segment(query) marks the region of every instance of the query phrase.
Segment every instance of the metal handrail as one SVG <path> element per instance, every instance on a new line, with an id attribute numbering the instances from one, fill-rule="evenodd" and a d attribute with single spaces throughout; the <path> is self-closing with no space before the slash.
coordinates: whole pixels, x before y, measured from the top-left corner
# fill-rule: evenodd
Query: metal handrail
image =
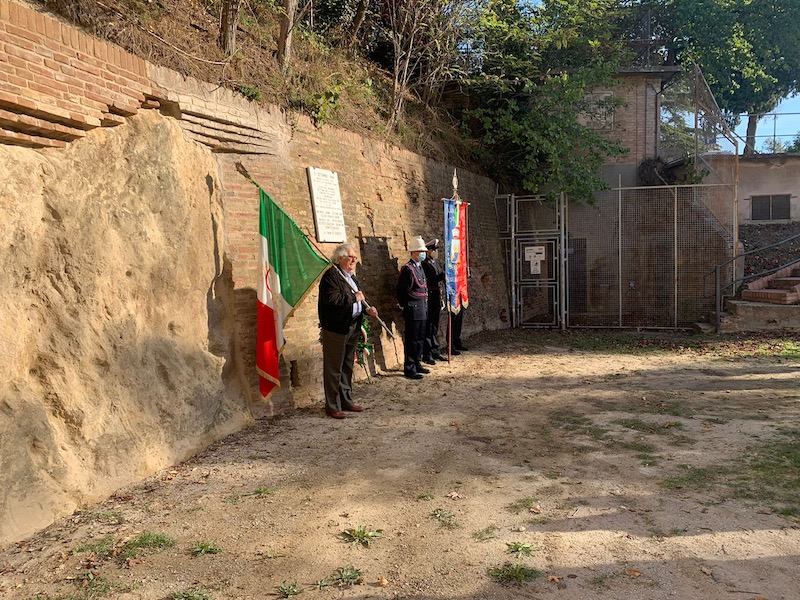
<path id="1" fill-rule="evenodd" d="M 748 280 L 762 277 L 781 270 L 799 261 L 795 259 L 783 265 L 762 271 L 758 273 L 747 275 L 740 278 L 735 278 L 730 282 L 724 286 L 721 285 L 721 273 L 722 269 L 732 263 L 749 255 L 781 246 L 800 238 L 800 233 L 765 247 L 758 248 L 736 255 L 732 258 L 716 266 L 713 272 L 715 276 L 715 325 L 716 333 L 721 333 L 722 292 L 738 283 L 743 283 Z"/>

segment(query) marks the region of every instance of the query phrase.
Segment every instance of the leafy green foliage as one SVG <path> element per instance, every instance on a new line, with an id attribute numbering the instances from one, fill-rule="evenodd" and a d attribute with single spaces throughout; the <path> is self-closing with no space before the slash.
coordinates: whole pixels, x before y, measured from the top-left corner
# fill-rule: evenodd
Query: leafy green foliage
<path id="1" fill-rule="evenodd" d="M 341 85 L 337 83 L 327 90 L 314 94 L 309 102 L 311 115 L 317 125 L 321 125 L 329 121 L 341 105 L 340 100 L 342 89 Z"/>
<path id="2" fill-rule="evenodd" d="M 278 597 L 283 598 L 288 598 L 295 595 L 302 593 L 302 589 L 298 585 L 296 582 L 288 583 L 284 580 L 280 584 L 277 589 L 277 593 Z"/>
<path id="3" fill-rule="evenodd" d="M 265 486 L 260 486 L 249 492 L 241 495 L 244 497 L 248 497 L 263 498 L 274 495 L 277 489 L 271 487 Z"/>
<path id="4" fill-rule="evenodd" d="M 190 554 L 195 557 L 210 554 L 218 554 L 223 552 L 222 548 L 217 545 L 214 541 L 209 542 L 199 541 L 192 545 L 189 551 Z"/>
<path id="5" fill-rule="evenodd" d="M 530 496 L 518 500 L 507 506 L 508 510 L 515 514 L 517 514 L 524 511 L 528 511 L 538 505 L 538 500 L 534 497 Z"/>
<path id="6" fill-rule="evenodd" d="M 213 600 L 213 596 L 205 589 L 201 587 L 196 587 L 190 589 L 174 592 L 170 594 L 169 599 L 172 600 Z"/>
<path id="7" fill-rule="evenodd" d="M 473 538 L 477 541 L 486 541 L 497 538 L 497 533 L 500 529 L 495 525 L 490 525 L 485 528 L 474 533 Z"/>
<path id="8" fill-rule="evenodd" d="M 176 544 L 176 540 L 168 535 L 148 531 L 133 539 L 124 544 L 121 550 L 116 557 L 118 561 L 124 562 L 130 559 L 140 557 L 146 550 L 160 550 L 172 547 Z"/>
<path id="9" fill-rule="evenodd" d="M 506 543 L 506 552 L 515 556 L 518 558 L 522 558 L 524 556 L 530 556 L 533 550 L 532 546 L 528 543 L 522 542 L 513 542 L 509 543 Z"/>
<path id="10" fill-rule="evenodd" d="M 333 581 L 327 578 L 323 578 L 314 582 L 314 588 L 320 591 L 328 588 L 333 585 Z"/>
<path id="11" fill-rule="evenodd" d="M 430 515 L 431 519 L 437 521 L 442 528 L 449 529 L 457 529 L 459 525 L 456 520 L 454 514 L 449 510 L 441 508 L 437 508 Z"/>
<path id="12" fill-rule="evenodd" d="M 382 529 L 371 530 L 361 524 L 355 528 L 348 529 L 341 532 L 340 536 L 342 540 L 353 545 L 360 545 L 368 548 L 373 541 L 382 537 Z"/>
<path id="13" fill-rule="evenodd" d="M 488 569 L 488 574 L 497 581 L 505 585 L 514 584 L 519 585 L 530 581 L 542 575 L 541 572 L 533 568 L 526 567 L 518 563 L 507 563 L 500 567 L 495 567 Z"/>
<path id="14" fill-rule="evenodd" d="M 111 557 L 113 553 L 115 545 L 115 541 L 113 536 L 106 536 L 94 544 L 84 544 L 75 549 L 75 553 L 82 553 L 86 552 L 91 553 L 99 560 L 105 560 Z"/>
<path id="15" fill-rule="evenodd" d="M 246 84 L 239 84 L 238 87 L 239 92 L 247 98 L 248 100 L 255 101 L 259 100 L 261 98 L 262 94 L 261 90 L 257 87 L 252 85 Z"/>
<path id="16" fill-rule="evenodd" d="M 330 578 L 334 585 L 341 588 L 350 587 L 358 583 L 362 580 L 362 572 L 358 569 L 351 566 L 338 568 L 334 574 Z"/>
<path id="17" fill-rule="evenodd" d="M 372 355 L 374 351 L 374 345 L 371 341 L 371 327 L 368 319 L 364 318 L 362 322 L 362 333 L 358 338 L 356 349 L 356 359 L 359 365 L 365 366 L 368 356 Z"/>
<path id="18" fill-rule="evenodd" d="M 618 142 L 581 123 L 580 115 L 609 115 L 620 103 L 614 96 L 592 97 L 594 90 L 610 88 L 623 55 L 622 45 L 614 41 L 613 13 L 615 2 L 605 0 L 548 2 L 533 5 L 507 0 L 491 0 L 485 4 L 475 25 L 473 44 L 478 49 L 471 76 L 467 82 L 472 108 L 463 114 L 465 132 L 477 140 L 474 156 L 488 166 L 494 177 L 513 187 L 539 193 L 566 192 L 576 199 L 592 202 L 595 191 L 608 187 L 599 176 L 599 169 L 607 157 L 620 156 L 627 151 Z M 599 26 L 605 17 L 611 20 L 605 28 Z"/>

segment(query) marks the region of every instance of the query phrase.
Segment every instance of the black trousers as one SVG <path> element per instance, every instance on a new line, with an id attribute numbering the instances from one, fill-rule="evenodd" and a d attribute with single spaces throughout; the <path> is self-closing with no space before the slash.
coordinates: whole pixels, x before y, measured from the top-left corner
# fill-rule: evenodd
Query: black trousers
<path id="1" fill-rule="evenodd" d="M 457 314 L 451 314 L 449 319 L 448 332 L 448 336 L 452 349 L 458 349 L 462 346 L 461 335 L 463 320 L 463 316 L 465 311 L 463 307 Z"/>
<path id="2" fill-rule="evenodd" d="M 404 373 L 407 375 L 418 373 L 423 354 L 426 320 L 414 320 L 408 319 L 405 322 L 404 339 L 405 352 L 404 365 Z"/>
<path id="3" fill-rule="evenodd" d="M 440 355 L 440 343 L 438 338 L 441 312 L 438 300 L 434 303 L 430 303 L 428 307 L 428 319 L 426 323 L 424 344 L 423 351 L 423 359 L 429 359 L 431 356 Z"/>

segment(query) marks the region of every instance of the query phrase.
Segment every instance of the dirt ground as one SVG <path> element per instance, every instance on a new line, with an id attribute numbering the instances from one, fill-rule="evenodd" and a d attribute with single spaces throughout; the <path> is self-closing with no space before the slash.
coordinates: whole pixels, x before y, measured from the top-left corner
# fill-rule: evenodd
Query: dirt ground
<path id="1" fill-rule="evenodd" d="M 726 339 L 505 331 L 472 337 L 469 351 L 435 367 L 423 381 L 407 381 L 400 372 L 385 373 L 358 386 L 355 393 L 367 409 L 341 422 L 326 418 L 320 406 L 257 424 L 220 442 L 192 460 L 126 489 L 0 552 L 0 596 L 9 600 L 112 598 L 129 600 L 302 598 L 609 599 L 797 600 L 800 590 L 800 335 Z M 151 538 L 175 542 L 167 548 L 134 550 Z M 348 530 L 371 539 L 368 546 L 350 543 L 341 535 Z M 497 581 L 502 575 L 534 578 L 521 584 Z"/>

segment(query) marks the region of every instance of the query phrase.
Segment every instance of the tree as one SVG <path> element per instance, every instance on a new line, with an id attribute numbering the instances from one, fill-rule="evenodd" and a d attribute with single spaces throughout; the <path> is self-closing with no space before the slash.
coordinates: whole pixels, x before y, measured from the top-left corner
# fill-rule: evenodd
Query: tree
<path id="1" fill-rule="evenodd" d="M 226 56 L 231 56 L 236 50 L 236 35 L 242 0 L 225 0 L 223 4 L 220 30 L 218 43 Z"/>
<path id="2" fill-rule="evenodd" d="M 324 36 L 328 43 L 340 44 L 347 47 L 355 47 L 359 40 L 359 33 L 369 14 L 377 9 L 380 0 L 317 0 L 313 5 L 313 12 L 309 12 L 308 24 L 312 30 Z"/>
<path id="3" fill-rule="evenodd" d="M 298 0 L 283 0 L 283 13 L 281 17 L 279 38 L 278 42 L 277 59 L 280 66 L 283 71 L 287 70 L 290 64 L 292 49 L 292 35 L 296 20 L 298 4 Z"/>
<path id="4" fill-rule="evenodd" d="M 574 197 L 591 202 L 596 191 L 607 187 L 598 172 L 607 157 L 623 154 L 625 150 L 620 144 L 581 124 L 578 115 L 613 110 L 617 102 L 614 97 L 598 102 L 590 94 L 598 88 L 610 88 L 624 54 L 616 27 L 619 22 L 617 11 L 621 3 L 613 0 L 554 0 L 532 3 L 509 0 L 489 0 L 467 37 L 473 55 L 470 61 L 472 69 L 468 90 L 472 107 L 464 116 L 466 128 L 477 139 L 476 156 L 488 165 L 493 177 L 531 192 L 565 191 Z"/>
<path id="5" fill-rule="evenodd" d="M 800 131 L 795 136 L 794 140 L 785 148 L 785 153 L 800 153 Z"/>
<path id="6" fill-rule="evenodd" d="M 796 32 L 796 25 L 800 20 L 800 3 L 795 0 L 657 0 L 642 4 L 653 9 L 660 27 L 671 39 L 668 45 L 669 53 L 685 64 L 694 61 L 701 66 L 720 107 L 735 120 L 742 112 L 749 115 L 745 154 L 754 154 L 756 127 L 759 116 L 774 109 L 780 100 L 797 89 L 800 72 L 800 37 Z"/>
<path id="7" fill-rule="evenodd" d="M 382 4 L 382 15 L 386 27 L 385 32 L 391 42 L 393 83 L 391 108 L 387 126 L 389 131 L 395 128 L 402 116 L 408 95 L 417 87 L 421 90 L 423 99 L 430 100 L 437 85 L 447 77 L 457 61 L 459 33 L 469 0 L 385 0 Z"/>

